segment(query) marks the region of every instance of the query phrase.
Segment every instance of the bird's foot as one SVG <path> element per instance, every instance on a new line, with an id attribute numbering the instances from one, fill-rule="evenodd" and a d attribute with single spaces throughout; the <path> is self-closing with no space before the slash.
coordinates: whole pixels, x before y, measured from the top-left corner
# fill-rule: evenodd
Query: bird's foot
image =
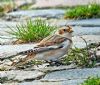
<path id="1" fill-rule="evenodd" d="M 50 66 L 56 66 L 65 65 L 60 61 L 55 61 L 49 60 L 51 61 L 45 61 L 50 64 L 48 65 Z"/>

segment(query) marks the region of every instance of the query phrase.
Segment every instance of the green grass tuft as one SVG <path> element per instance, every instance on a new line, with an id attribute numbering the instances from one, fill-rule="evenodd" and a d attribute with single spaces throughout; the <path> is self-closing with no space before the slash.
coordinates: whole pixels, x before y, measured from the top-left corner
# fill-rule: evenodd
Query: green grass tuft
<path id="1" fill-rule="evenodd" d="M 91 61 L 91 59 L 90 59 L 88 54 L 87 49 L 83 49 L 76 48 L 72 49 L 71 49 L 67 56 L 62 59 L 62 63 L 64 64 L 68 64 L 66 65 L 73 63 L 74 63 L 80 67 L 93 67 L 95 65 L 96 61 Z"/>
<path id="2" fill-rule="evenodd" d="M 51 32 L 57 28 L 53 26 L 51 26 L 45 22 L 46 21 L 39 19 L 34 20 L 32 23 L 32 20 L 27 21 L 26 24 L 17 25 L 16 28 L 16 30 L 15 30 L 10 27 L 9 27 L 11 31 L 7 32 L 10 34 L 14 36 L 19 40 L 22 40 L 28 42 L 34 42 L 39 41 L 48 36 L 48 34 L 49 36 Z"/>
<path id="3" fill-rule="evenodd" d="M 4 14 L 4 9 L 1 5 L 0 7 L 0 16 L 1 18 Z"/>
<path id="4" fill-rule="evenodd" d="M 7 77 L 3 77 L 1 78 L 0 76 L 0 83 L 3 83 L 9 80 L 8 79 Z"/>
<path id="5" fill-rule="evenodd" d="M 4 9 L 1 5 L 0 8 L 0 13 L 4 11 Z"/>
<path id="6" fill-rule="evenodd" d="M 78 6 L 73 8 L 68 11 L 65 12 L 65 18 L 68 19 L 66 18 L 73 19 L 80 19 L 93 18 L 100 18 L 100 5 L 94 4 L 90 4 L 92 5 L 82 6 Z"/>
<path id="7" fill-rule="evenodd" d="M 89 78 L 82 83 L 81 85 L 100 85 L 100 78 L 98 77 L 92 77 L 94 78 Z"/>
<path id="8" fill-rule="evenodd" d="M 28 10 L 32 4 L 27 4 L 25 5 L 18 7 L 22 10 Z"/>

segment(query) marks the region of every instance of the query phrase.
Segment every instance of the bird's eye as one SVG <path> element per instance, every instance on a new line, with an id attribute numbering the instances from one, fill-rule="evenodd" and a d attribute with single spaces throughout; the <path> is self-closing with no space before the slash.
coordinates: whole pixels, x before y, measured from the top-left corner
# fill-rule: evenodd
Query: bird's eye
<path id="1" fill-rule="evenodd" d="M 63 29 L 64 33 L 66 30 L 67 29 Z"/>

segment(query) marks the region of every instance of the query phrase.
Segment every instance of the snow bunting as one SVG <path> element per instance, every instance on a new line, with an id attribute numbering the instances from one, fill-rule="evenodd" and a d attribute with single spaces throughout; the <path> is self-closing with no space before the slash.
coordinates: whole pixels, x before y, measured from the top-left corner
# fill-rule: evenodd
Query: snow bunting
<path id="1" fill-rule="evenodd" d="M 73 31 L 71 27 L 69 26 L 65 26 L 67 27 L 62 27 L 59 29 L 53 34 L 45 38 L 41 41 L 40 42 L 34 49 L 26 50 L 28 51 L 21 52 L 18 54 L 22 54 L 27 55 L 25 58 L 16 63 L 11 64 L 14 66 L 18 65 L 16 66 L 18 66 L 22 65 L 26 63 L 31 60 L 35 59 L 39 60 L 52 61 L 56 61 L 58 60 L 67 53 L 72 44 L 72 33 Z"/>

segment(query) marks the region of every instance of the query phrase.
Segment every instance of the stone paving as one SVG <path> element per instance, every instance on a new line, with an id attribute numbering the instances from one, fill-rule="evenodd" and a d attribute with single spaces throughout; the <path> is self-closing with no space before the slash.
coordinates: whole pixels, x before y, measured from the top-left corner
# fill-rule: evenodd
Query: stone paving
<path id="1" fill-rule="evenodd" d="M 41 76 L 41 75 L 43 75 L 44 73 L 41 73 L 41 72 L 34 72 L 34 71 L 15 71 L 15 72 L 14 71 L 11 71 L 11 72 L 8 71 L 8 72 L 2 72 L 0 76 L 4 77 L 3 76 L 7 76 L 8 78 L 10 79 L 10 78 L 13 78 L 13 80 L 16 80 L 16 79 L 20 81 L 27 79 L 26 80 L 31 80 L 27 82 L 25 81 L 24 82 L 18 83 L 17 82 L 12 82 L 12 83 L 6 83 L 2 85 L 50 85 L 50 84 L 53 84 L 53 85 L 77 85 L 81 83 L 89 77 L 93 76 L 96 77 L 96 76 L 99 76 L 100 77 L 100 68 L 87 68 L 87 69 L 71 69 L 71 70 L 62 70 L 62 71 L 55 71 L 55 72 L 52 72 L 45 75 L 45 76 L 40 79 L 40 80 L 35 80 L 35 81 L 32 81 L 32 78 L 34 80 L 34 75 L 36 75 L 35 73 L 37 73 L 37 75 Z M 4 75 L 4 73 L 6 74 Z M 37 76 L 35 76 L 36 78 Z M 22 75 L 23 75 L 23 78 Z M 19 73 L 19 72 L 21 72 Z M 16 74 L 16 73 L 18 73 Z M 2 75 L 3 74 L 3 76 Z M 24 75 L 24 74 L 26 74 Z M 11 77 L 9 78 L 9 77 Z M 12 73 L 11 72 L 12 72 Z M 13 72 L 14 72 L 14 73 Z M 16 75 L 16 76 L 15 76 Z M 14 78 L 13 78 L 14 77 Z"/>
<path id="2" fill-rule="evenodd" d="M 11 21 L 7 21 L 2 18 L 0 21 L 0 37 L 4 37 L 2 38 L 0 38 L 0 59 L 4 57 L 7 57 L 13 54 L 15 54 L 21 51 L 23 51 L 34 48 L 34 46 L 37 44 L 30 43 L 28 44 L 12 45 L 12 41 L 16 40 L 14 39 L 13 39 L 4 31 L 8 31 L 10 29 L 6 26 L 12 26 L 13 28 L 17 27 L 15 26 L 21 22 L 25 23 L 23 22 L 28 19 L 26 18 L 31 18 L 33 19 L 37 17 L 40 17 L 48 19 L 49 18 L 48 22 L 50 22 L 50 25 L 54 25 L 58 26 L 58 27 L 67 25 L 71 25 L 74 31 L 73 38 L 73 47 L 83 48 L 86 47 L 86 44 L 81 37 L 83 37 L 87 42 L 87 44 L 94 43 L 99 43 L 100 41 L 100 19 L 96 19 L 80 20 L 66 20 L 62 19 L 62 17 L 64 14 L 64 10 L 55 9 L 51 9 L 47 10 L 39 10 L 25 11 L 21 11 L 8 13 L 5 17 L 11 17 Z M 1 80 L 6 82 L 0 85 L 52 85 L 77 85 L 81 83 L 89 77 L 92 76 L 99 76 L 100 78 L 100 67 L 94 68 L 85 68 L 81 69 L 74 65 L 62 66 L 57 66 L 59 67 L 53 66 L 47 67 L 47 64 L 42 64 L 44 65 L 35 66 L 22 70 L 14 70 L 14 67 L 9 67 L 9 65 L 6 67 L 11 68 L 13 68 L 13 70 L 5 71 L 0 71 L 0 79 L 4 79 L 6 80 Z M 0 61 L 0 70 L 3 62 L 4 65 L 9 64 L 12 62 L 9 60 L 5 60 L 4 62 Z M 1 68 L 5 69 L 4 66 Z M 72 0 L 69 2 L 70 4 Z M 80 0 L 79 4 L 80 2 L 83 0 Z M 15 20 L 14 22 L 14 18 L 16 18 Z M 0 82 L 1 84 L 2 82 L 0 80 Z M 38 3 L 37 1 L 36 5 Z M 89 1 L 91 0 L 86 0 Z M 24 56 L 19 56 L 22 57 Z M 64 0 L 66 1 L 68 0 Z M 85 4 L 87 4 L 86 2 Z M 19 19 L 20 17 L 20 21 Z M 62 2 L 63 4 L 63 1 Z M 4 38 L 6 39 L 3 39 Z"/>
<path id="3" fill-rule="evenodd" d="M 32 49 L 37 45 L 35 44 L 21 44 L 19 45 L 1 45 L 0 48 L 0 58 L 2 58 L 17 54 L 19 52 L 27 50 Z M 98 35 L 87 35 L 89 36 L 85 35 L 83 36 L 74 36 L 73 39 L 73 47 L 72 45 L 73 49 L 75 47 L 82 48 L 86 47 L 86 42 L 85 44 L 84 40 L 81 40 L 83 39 L 79 37 L 82 37 L 86 40 L 88 44 L 93 43 L 99 43 L 100 41 L 100 36 Z"/>
<path id="4" fill-rule="evenodd" d="M 52 7 L 56 7 L 67 6 L 71 6 L 84 5 L 92 3 L 98 3 L 99 5 L 100 1 L 100 0 L 73 0 L 75 1 L 71 0 L 58 0 L 60 1 L 56 0 L 36 0 L 36 3 L 30 8 L 41 8 Z"/>

